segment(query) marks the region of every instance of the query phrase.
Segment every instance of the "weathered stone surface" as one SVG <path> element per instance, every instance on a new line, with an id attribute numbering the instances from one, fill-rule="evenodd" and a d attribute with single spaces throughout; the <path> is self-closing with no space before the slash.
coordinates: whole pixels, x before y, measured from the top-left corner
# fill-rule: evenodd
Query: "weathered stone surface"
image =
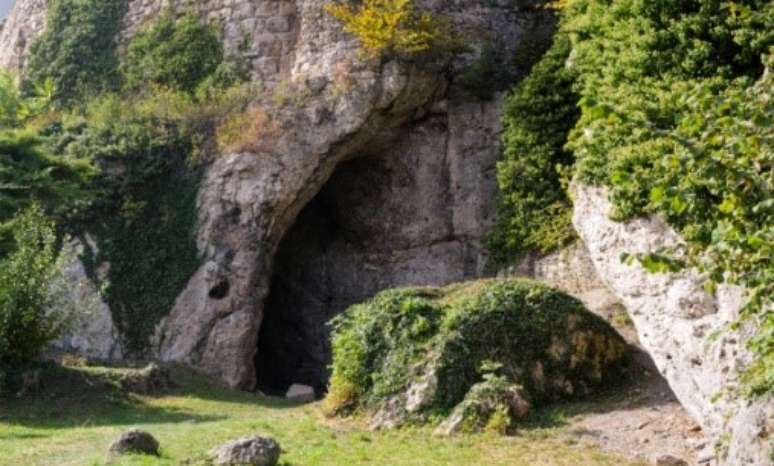
<path id="1" fill-rule="evenodd" d="M 307 385 L 297 384 L 292 384 L 288 390 L 285 396 L 287 399 L 298 402 L 310 402 L 315 400 L 316 396 L 315 391 L 313 387 Z"/>
<path id="2" fill-rule="evenodd" d="M 74 307 L 74 323 L 67 333 L 52 344 L 55 349 L 64 352 L 78 354 L 91 360 L 107 362 L 121 360 L 123 356 L 123 351 L 119 333 L 113 321 L 109 306 L 105 302 L 94 284 L 88 277 L 84 266 L 79 257 L 83 254 L 84 246 L 80 241 L 74 240 L 64 248 L 63 253 L 65 258 L 64 267 L 64 274 L 68 283 L 69 305 Z M 93 242 L 90 246 L 92 250 L 96 250 L 96 246 Z"/>
<path id="3" fill-rule="evenodd" d="M 624 306 L 619 299 L 602 280 L 593 263 L 585 246 L 582 241 L 577 241 L 572 244 L 560 250 L 544 256 L 531 255 L 524 259 L 519 265 L 500 272 L 501 275 L 526 276 L 543 282 L 559 289 L 581 300 L 588 309 L 607 320 L 630 344 L 637 344 L 637 334 Z"/>
<path id="4" fill-rule="evenodd" d="M 354 250 L 351 241 L 339 241 L 335 289 L 345 290 L 327 297 L 328 303 L 311 312 L 313 319 L 300 325 L 313 332 L 308 346 L 318 359 L 314 367 L 325 369 L 326 344 L 324 321 L 354 300 L 398 284 L 443 284 L 482 273 L 485 260 L 481 245 L 487 222 L 491 209 L 495 187 L 493 169 L 498 150 L 499 100 L 481 105 L 454 96 L 438 68 L 361 62 L 356 45 L 322 9 L 321 1 L 298 1 L 298 31 L 293 65 L 281 88 L 285 104 L 277 108 L 265 103 L 275 130 L 253 153 L 223 154 L 208 170 L 199 198 L 200 222 L 199 246 L 206 260 L 157 332 L 161 359 L 184 362 L 237 387 L 252 388 L 256 382 L 254 361 L 265 300 L 269 293 L 275 255 L 281 242 L 303 208 L 315 197 L 343 163 L 358 158 L 400 156 L 388 187 L 360 182 L 368 206 L 375 206 L 381 214 L 358 220 L 367 236 L 358 236 Z M 534 18 L 519 18 L 525 13 L 463 4 L 460 9 L 450 8 L 461 23 L 485 26 L 517 44 Z M 208 292 L 226 281 L 228 294 L 213 299 Z M 288 382 L 314 383 L 318 381 L 288 376 Z M 325 254 L 309 257 L 310 263 L 324 262 Z M 388 203 L 373 190 L 392 193 Z M 550 23 L 543 23 L 543 34 L 550 28 Z M 381 162 L 371 159 L 376 171 Z M 439 149 L 421 152 L 425 146 Z M 322 78 L 331 81 L 322 87 Z"/>
<path id="5" fill-rule="evenodd" d="M 274 439 L 262 437 L 254 437 L 250 438 L 245 438 L 226 443 L 212 450 L 210 456 L 212 464 L 219 466 L 272 466 L 276 465 L 281 454 L 281 450 L 280 446 Z"/>
<path id="6" fill-rule="evenodd" d="M 145 454 L 158 456 L 159 442 L 148 432 L 136 429 L 132 429 L 122 434 L 110 447 L 108 456 L 113 457 L 118 455 L 131 454 Z"/>
<path id="7" fill-rule="evenodd" d="M 26 61 L 27 53 L 34 40 L 42 33 L 45 27 L 48 0 L 17 0 L 7 17 L 0 33 L 0 67 L 15 71 L 22 69 Z"/>
<path id="8" fill-rule="evenodd" d="M 726 433 L 727 447 L 724 465 L 757 465 L 770 464 L 770 436 L 774 422 L 774 402 L 770 400 L 744 401 L 733 390 L 739 383 L 739 372 L 752 358 L 744 344 L 749 335 L 748 329 L 732 332 L 726 326 L 737 319 L 744 300 L 743 290 L 730 286 L 720 286 L 715 297 L 704 291 L 702 278 L 691 271 L 667 274 L 650 274 L 637 264 L 627 264 L 621 260 L 622 254 L 646 253 L 680 243 L 680 237 L 657 217 L 639 218 L 623 224 L 610 220 L 611 206 L 604 189 L 579 185 L 575 187 L 574 224 L 590 253 L 592 261 L 603 280 L 624 303 L 636 327 L 641 344 L 649 353 L 684 407 L 702 426 L 707 433 L 717 439 Z M 717 339 L 709 338 L 715 331 L 722 331 Z"/>

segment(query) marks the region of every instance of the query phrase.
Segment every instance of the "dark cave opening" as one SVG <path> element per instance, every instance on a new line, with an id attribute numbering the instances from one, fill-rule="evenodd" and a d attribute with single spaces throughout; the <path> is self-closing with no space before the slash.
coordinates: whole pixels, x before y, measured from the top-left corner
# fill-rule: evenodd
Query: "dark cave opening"
<path id="1" fill-rule="evenodd" d="M 258 389 L 267 394 L 283 396 L 292 384 L 312 385 L 318 395 L 324 393 L 327 384 L 330 353 L 329 331 L 327 326 L 334 303 L 330 292 L 329 279 L 326 270 L 326 253 L 337 234 L 337 225 L 331 201 L 321 193 L 303 209 L 293 226 L 283 239 L 276 256 L 270 291 L 264 305 L 264 315 L 259 335 L 258 352 L 255 360 Z"/>

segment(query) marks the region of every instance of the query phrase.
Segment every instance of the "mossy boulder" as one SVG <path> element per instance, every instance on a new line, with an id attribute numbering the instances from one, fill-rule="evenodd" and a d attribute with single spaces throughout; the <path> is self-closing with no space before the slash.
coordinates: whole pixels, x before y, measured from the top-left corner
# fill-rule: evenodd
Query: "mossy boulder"
<path id="1" fill-rule="evenodd" d="M 436 288 L 397 289 L 383 292 L 367 302 L 352 307 L 333 321 L 333 371 L 325 408 L 329 415 L 344 415 L 358 410 L 372 415 L 372 427 L 395 427 L 408 422 L 439 421 L 453 412 L 477 413 L 478 419 L 459 420 L 457 424 L 468 430 L 478 430 L 492 422 L 507 429 L 531 407 L 557 400 L 585 396 L 601 385 L 621 375 L 627 345 L 607 323 L 587 310 L 579 301 L 559 291 L 530 280 L 498 280 L 477 281 Z M 506 417 L 492 421 L 492 416 Z"/>

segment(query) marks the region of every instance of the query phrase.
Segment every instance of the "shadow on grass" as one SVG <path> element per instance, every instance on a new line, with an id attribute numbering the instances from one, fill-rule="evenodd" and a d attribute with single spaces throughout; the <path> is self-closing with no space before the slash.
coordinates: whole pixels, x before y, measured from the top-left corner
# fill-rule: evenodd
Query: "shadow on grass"
<path id="1" fill-rule="evenodd" d="M 231 389 L 212 379 L 199 375 L 184 367 L 171 367 L 174 381 L 180 385 L 178 392 L 204 400 L 226 403 L 248 404 L 275 409 L 287 409 L 296 408 L 307 403 L 290 400 L 285 398 L 263 395 L 253 392 Z"/>
<path id="2" fill-rule="evenodd" d="M 144 403 L 142 399 L 120 389 L 115 377 L 106 372 L 92 372 L 86 369 L 70 368 L 52 364 L 47 364 L 41 368 L 41 389 L 34 393 L 21 398 L 9 397 L 1 400 L 0 422 L 4 422 L 14 425 L 44 429 L 114 425 L 128 425 L 183 422 L 205 423 L 220 420 L 221 416 L 197 414 L 171 407 L 157 407 Z"/>
<path id="3" fill-rule="evenodd" d="M 148 398 L 184 396 L 222 403 L 230 403 L 238 405 L 255 405 L 275 409 L 284 409 L 298 407 L 298 403 L 279 398 L 260 396 L 254 393 L 232 390 L 182 368 L 171 368 L 172 378 L 176 385 L 171 391 L 153 396 L 137 396 L 120 388 L 119 380 L 124 368 L 73 368 L 50 363 L 41 368 L 41 390 L 20 399 L 12 397 L 1 399 L 0 422 L 27 427 L 46 429 L 58 429 L 70 427 L 109 426 L 126 426 L 142 424 L 181 423 L 206 423 L 226 419 L 226 415 L 202 414 L 178 408 L 152 405 L 146 402 Z"/>

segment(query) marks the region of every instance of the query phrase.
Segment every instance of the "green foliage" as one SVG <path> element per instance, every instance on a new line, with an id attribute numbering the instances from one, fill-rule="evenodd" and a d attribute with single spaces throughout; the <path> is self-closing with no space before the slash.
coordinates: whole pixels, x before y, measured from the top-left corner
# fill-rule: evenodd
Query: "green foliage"
<path id="1" fill-rule="evenodd" d="M 223 47 L 214 27 L 203 22 L 191 13 L 177 20 L 171 13 L 166 13 L 150 24 L 148 28 L 136 35 L 130 43 L 122 65 L 128 89 L 138 89 L 150 84 L 193 93 L 204 80 L 212 76 L 212 80 L 235 79 L 233 75 L 239 70 L 219 68 L 223 58 Z M 219 75 L 214 73 L 219 69 Z"/>
<path id="2" fill-rule="evenodd" d="M 763 0 L 726 1 L 686 0 L 668 2 L 637 0 L 620 1 L 577 0 L 569 7 L 566 28 L 573 38 L 582 116 L 567 145 L 578 157 L 578 173 L 583 181 L 608 185 L 618 220 L 654 212 L 679 231 L 688 244 L 670 254 L 687 266 L 707 273 L 710 290 L 723 281 L 743 285 L 752 292 L 746 315 L 761 330 L 749 343 L 759 358 L 748 374 L 749 392 L 756 394 L 772 393 L 774 386 L 774 318 L 771 311 L 774 292 L 774 203 L 774 144 L 774 106 L 771 71 L 774 49 L 774 3 Z M 650 256 L 642 259 L 656 269 L 665 263 Z"/>
<path id="3" fill-rule="evenodd" d="M 58 220 L 62 220 L 70 213 L 81 208 L 88 203 L 88 196 L 84 188 L 93 170 L 89 162 L 54 156 L 45 147 L 45 140 L 32 129 L 18 129 L 46 110 L 52 99 L 53 91 L 51 80 L 35 87 L 36 93 L 28 97 L 23 96 L 12 76 L 0 71 L 0 258 L 10 252 L 13 247 L 13 238 L 14 219 L 17 213 L 28 208 L 34 202 L 40 203 L 47 213 Z"/>
<path id="4" fill-rule="evenodd" d="M 29 83 L 41 83 L 51 78 L 55 90 L 54 97 L 57 102 L 71 104 L 86 96 L 95 95 L 102 91 L 115 88 L 121 83 L 117 72 L 118 62 L 115 51 L 116 45 L 116 37 L 120 30 L 127 4 L 126 0 L 53 0 L 49 2 L 46 28 L 41 37 L 32 44 L 26 69 L 25 81 Z"/>
<path id="5" fill-rule="evenodd" d="M 462 400 L 474 385 L 482 380 L 481 368 L 483 363 L 496 364 L 509 383 L 522 385 L 534 403 L 583 393 L 615 373 L 615 363 L 619 361 L 625 346 L 606 323 L 591 314 L 576 300 L 562 293 L 530 281 L 516 280 L 494 280 L 457 285 L 443 289 L 409 289 L 385 291 L 366 303 L 354 306 L 334 320 L 332 376 L 327 407 L 329 413 L 340 413 L 359 408 L 370 410 L 389 404 L 391 399 L 403 397 L 412 384 L 432 379 L 438 383 L 423 409 L 423 416 L 445 415 Z M 552 346 L 563 349 L 550 352 Z"/>
<path id="6" fill-rule="evenodd" d="M 24 124 L 31 119 L 39 115 L 48 109 L 53 100 L 54 88 L 53 80 L 49 78 L 42 83 L 33 85 L 31 95 L 23 95 L 13 75 L 0 69 L 0 128 L 16 128 Z"/>
<path id="7" fill-rule="evenodd" d="M 89 201 L 89 195 L 85 187 L 93 173 L 92 167 L 85 161 L 53 156 L 46 149 L 41 138 L 28 132 L 20 131 L 0 130 L 0 257 L 11 251 L 13 247 L 12 231 L 15 224 L 14 216 L 20 211 L 26 209 L 34 202 L 38 202 L 56 219 L 63 220 L 87 205 Z"/>
<path id="8" fill-rule="evenodd" d="M 128 102 L 116 95 L 107 95 L 93 102 L 82 116 L 71 116 L 58 136 L 57 149 L 72 158 L 91 158 L 102 168 L 91 184 L 96 200 L 82 219 L 79 230 L 92 234 L 97 238 L 98 253 L 86 257 L 91 275 L 96 279 L 96 268 L 105 261 L 111 263 L 105 290 L 105 295 L 128 348 L 139 353 L 147 347 L 147 339 L 157 323 L 171 308 L 175 298 L 199 265 L 198 255 L 194 239 L 195 220 L 195 200 L 199 172 L 186 166 L 186 156 L 193 150 L 190 134 L 184 132 L 184 118 L 188 115 L 190 98 L 182 94 L 168 93 Z"/>
<path id="9" fill-rule="evenodd" d="M 548 53 L 534 66 L 530 75 L 520 82 L 506 101 L 503 117 L 504 129 L 503 141 L 505 149 L 503 157 L 497 164 L 497 175 L 501 196 L 496 227 L 490 239 L 490 247 L 497 262 L 504 263 L 513 262 L 531 250 L 545 254 L 572 241 L 575 236 L 571 221 L 572 207 L 561 180 L 562 172 L 574 163 L 573 154 L 563 148 L 568 134 L 577 121 L 580 112 L 576 105 L 578 97 L 572 89 L 577 75 L 565 65 L 571 50 L 570 38 L 559 33 Z"/>
<path id="10" fill-rule="evenodd" d="M 326 5 L 326 11 L 341 22 L 345 31 L 356 36 L 361 44 L 363 55 L 368 58 L 375 58 L 390 54 L 409 56 L 427 52 L 455 48 L 455 40 L 449 30 L 449 25 L 434 17 L 429 12 L 417 12 L 413 0 L 365 0 L 362 4 L 356 7 L 344 4 L 333 3 Z"/>
<path id="11" fill-rule="evenodd" d="M 0 372 L 28 363 L 37 357 L 40 351 L 66 327 L 70 320 L 70 315 L 65 312 L 66 308 L 56 306 L 51 294 L 51 286 L 59 270 L 59 264 L 56 258 L 55 247 L 56 236 L 53 223 L 45 218 L 38 206 L 33 206 L 23 212 L 14 223 L 13 231 L 16 248 L 12 254 L 0 262 Z"/>

